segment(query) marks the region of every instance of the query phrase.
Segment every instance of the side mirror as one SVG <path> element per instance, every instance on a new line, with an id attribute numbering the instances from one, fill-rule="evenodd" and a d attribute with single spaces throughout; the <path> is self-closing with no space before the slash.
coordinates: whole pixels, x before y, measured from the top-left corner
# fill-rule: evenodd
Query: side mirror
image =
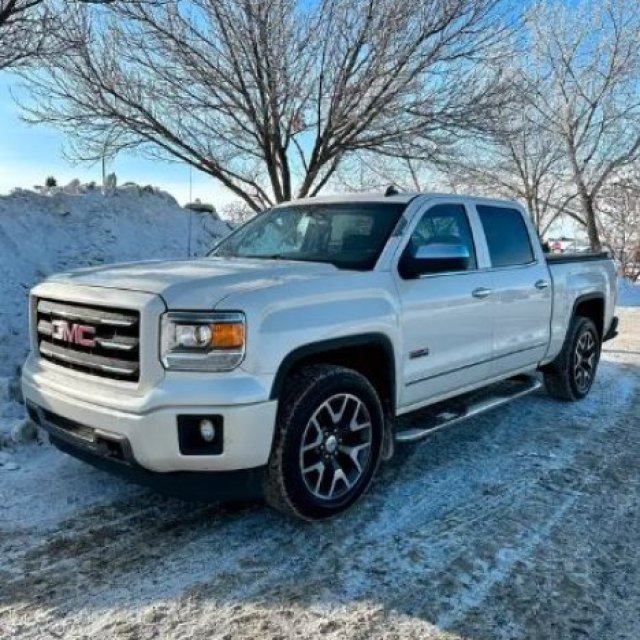
<path id="1" fill-rule="evenodd" d="M 413 250 L 405 253 L 399 265 L 401 275 L 406 279 L 415 278 L 425 274 L 431 274 L 447 272 L 467 271 L 470 260 L 470 253 L 468 247 L 462 244 L 433 243 L 420 246 Z"/>

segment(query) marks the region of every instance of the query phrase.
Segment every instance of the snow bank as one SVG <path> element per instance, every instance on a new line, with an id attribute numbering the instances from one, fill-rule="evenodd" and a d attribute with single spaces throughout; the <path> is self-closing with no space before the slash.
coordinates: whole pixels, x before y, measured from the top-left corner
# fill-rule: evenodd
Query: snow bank
<path id="1" fill-rule="evenodd" d="M 633 284 L 624 279 L 619 279 L 618 306 L 621 307 L 640 307 L 640 283 Z"/>
<path id="2" fill-rule="evenodd" d="M 129 184 L 112 190 L 107 195 L 90 185 L 81 185 L 75 181 L 65 187 L 37 191 L 17 190 L 8 196 L 0 196 L 0 390 L 0 395 L 6 395 L 7 379 L 15 377 L 27 351 L 27 293 L 33 285 L 52 273 L 71 268 L 107 263 L 156 258 L 186 257 L 188 253 L 189 226 L 191 217 L 191 255 L 202 255 L 219 238 L 227 234 L 229 229 L 227 224 L 206 213 L 191 212 L 179 206 L 173 197 L 157 189 Z"/>

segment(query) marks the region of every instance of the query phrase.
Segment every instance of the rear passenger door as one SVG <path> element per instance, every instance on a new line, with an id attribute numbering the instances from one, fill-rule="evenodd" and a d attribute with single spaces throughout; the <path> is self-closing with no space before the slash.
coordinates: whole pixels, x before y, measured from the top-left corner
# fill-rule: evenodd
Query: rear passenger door
<path id="1" fill-rule="evenodd" d="M 537 364 L 544 357 L 549 341 L 552 298 L 552 291 L 548 267 L 531 223 L 519 209 L 510 206 L 477 204 L 476 209 L 485 234 L 494 292 L 492 293 L 496 314 L 496 323 L 494 335 L 493 376 L 507 375 Z"/>

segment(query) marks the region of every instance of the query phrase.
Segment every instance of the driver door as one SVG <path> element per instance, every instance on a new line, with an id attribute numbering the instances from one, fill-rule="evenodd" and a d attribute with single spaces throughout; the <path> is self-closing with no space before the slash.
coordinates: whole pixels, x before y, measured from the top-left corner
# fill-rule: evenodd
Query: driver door
<path id="1" fill-rule="evenodd" d="M 479 269 L 477 244 L 474 240 L 474 229 L 480 228 L 475 211 L 469 211 L 462 202 L 451 201 L 434 204 L 422 214 L 410 234 L 399 263 L 411 252 L 416 253 L 418 248 L 449 245 L 458 252 L 466 246 L 469 261 L 452 269 L 434 260 L 432 267 L 416 275 L 402 277 L 400 268 L 396 275 L 402 309 L 401 318 L 403 338 L 403 386 L 401 396 L 401 409 L 415 408 L 433 399 L 457 394 L 460 390 L 488 379 L 491 374 L 491 360 L 493 351 L 494 309 L 490 271 Z"/>

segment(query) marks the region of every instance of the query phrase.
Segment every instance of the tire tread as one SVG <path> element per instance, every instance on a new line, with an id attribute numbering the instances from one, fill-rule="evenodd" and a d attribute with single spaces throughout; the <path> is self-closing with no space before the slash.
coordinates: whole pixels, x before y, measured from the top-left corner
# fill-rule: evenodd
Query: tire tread
<path id="1" fill-rule="evenodd" d="M 544 381 L 546 389 L 551 397 L 566 402 L 575 402 L 585 397 L 576 393 L 571 384 L 571 373 L 574 345 L 581 332 L 588 326 L 597 337 L 598 333 L 595 325 L 591 319 L 586 317 L 577 315 L 571 321 L 562 350 L 555 360 L 544 369 Z"/>
<path id="2" fill-rule="evenodd" d="M 351 378 L 355 375 L 370 387 L 375 395 L 375 390 L 368 380 L 356 371 L 342 366 L 326 364 L 316 364 L 299 370 L 287 380 L 287 388 L 282 399 L 278 412 L 272 450 L 267 467 L 267 471 L 264 483 L 264 494 L 267 504 L 286 515 L 300 519 L 311 521 L 316 519 L 301 512 L 292 501 L 286 489 L 285 479 L 283 473 L 283 461 L 290 422 L 297 409 L 314 390 L 327 378 L 332 378 L 340 374 L 347 375 Z M 375 463 L 379 463 L 380 455 Z"/>

